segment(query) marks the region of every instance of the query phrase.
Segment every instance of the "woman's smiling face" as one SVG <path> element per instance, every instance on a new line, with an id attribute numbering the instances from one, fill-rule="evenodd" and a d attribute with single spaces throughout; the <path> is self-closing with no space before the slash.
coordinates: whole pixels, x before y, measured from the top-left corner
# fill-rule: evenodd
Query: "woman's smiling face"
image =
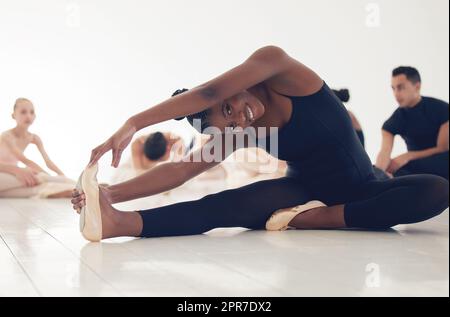
<path id="1" fill-rule="evenodd" d="M 220 131 L 225 132 L 226 128 L 230 128 L 234 130 L 237 128 L 245 129 L 251 126 L 265 114 L 265 105 L 256 97 L 247 91 L 244 91 L 232 97 L 225 100 L 209 109 L 207 119 L 209 127 L 214 127 L 220 129 Z"/>

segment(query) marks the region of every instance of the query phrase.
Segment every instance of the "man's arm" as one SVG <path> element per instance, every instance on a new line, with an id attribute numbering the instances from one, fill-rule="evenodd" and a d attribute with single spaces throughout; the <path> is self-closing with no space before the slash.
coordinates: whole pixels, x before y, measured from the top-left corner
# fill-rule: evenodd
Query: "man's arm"
<path id="1" fill-rule="evenodd" d="M 387 131 L 383 130 L 382 131 L 382 146 L 377 158 L 376 166 L 382 170 L 385 171 L 387 170 L 390 164 L 391 160 L 391 156 L 393 149 L 395 136 L 391 133 Z"/>

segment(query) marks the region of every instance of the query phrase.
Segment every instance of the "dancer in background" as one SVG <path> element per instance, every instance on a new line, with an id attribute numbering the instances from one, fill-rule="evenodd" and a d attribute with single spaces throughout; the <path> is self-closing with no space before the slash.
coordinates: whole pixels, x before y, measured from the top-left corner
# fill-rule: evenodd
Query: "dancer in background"
<path id="1" fill-rule="evenodd" d="M 366 144 L 365 134 L 361 125 L 354 113 L 348 110 L 349 115 L 352 121 L 353 128 L 354 128 L 357 135 L 363 147 L 365 148 Z M 345 104 L 350 101 L 350 91 L 347 89 L 342 89 L 340 90 L 333 90 L 337 97 Z M 385 179 L 393 178 L 393 175 L 387 172 L 382 170 L 374 165 L 373 168 L 375 177 L 380 180 Z"/>
<path id="2" fill-rule="evenodd" d="M 16 127 L 10 130 L 3 132 L 0 136 L 0 163 L 2 167 L 0 170 L 0 197 L 5 198 L 28 198 L 32 197 L 47 198 L 70 198 L 72 189 L 75 183 L 74 181 L 67 178 L 64 174 L 50 158 L 46 151 L 42 140 L 38 135 L 34 134 L 29 131 L 30 126 L 34 123 L 36 116 L 34 106 L 28 99 L 20 98 L 15 103 L 12 116 L 16 123 Z M 39 165 L 27 157 L 23 154 L 29 145 L 35 145 L 44 159 L 47 168 L 55 173 L 58 176 L 52 176 Z M 22 169 L 17 166 L 19 162 L 23 163 L 27 168 Z"/>

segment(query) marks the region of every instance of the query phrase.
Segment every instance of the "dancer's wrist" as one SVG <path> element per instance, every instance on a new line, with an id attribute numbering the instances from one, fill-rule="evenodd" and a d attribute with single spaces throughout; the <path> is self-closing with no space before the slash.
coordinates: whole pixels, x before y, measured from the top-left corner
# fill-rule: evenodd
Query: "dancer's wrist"
<path id="1" fill-rule="evenodd" d="M 9 170 L 10 173 L 16 176 L 21 173 L 21 172 L 23 169 L 17 166 L 11 166 L 10 168 L 9 166 L 7 171 Z"/>
<path id="2" fill-rule="evenodd" d="M 135 131 L 136 132 L 140 131 L 142 128 L 143 127 L 139 127 L 138 120 L 135 116 L 133 116 L 128 119 L 125 124 Z"/>

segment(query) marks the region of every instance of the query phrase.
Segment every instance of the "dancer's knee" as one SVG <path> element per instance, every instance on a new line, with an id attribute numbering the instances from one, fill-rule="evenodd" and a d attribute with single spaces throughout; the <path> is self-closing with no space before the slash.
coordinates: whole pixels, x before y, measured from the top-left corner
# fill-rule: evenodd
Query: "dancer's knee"
<path id="1" fill-rule="evenodd" d="M 423 189 L 423 193 L 421 198 L 427 203 L 428 207 L 427 209 L 430 213 L 430 217 L 434 217 L 441 214 L 443 212 L 449 207 L 449 182 L 445 178 L 437 176 L 427 175 L 424 179 Z"/>

